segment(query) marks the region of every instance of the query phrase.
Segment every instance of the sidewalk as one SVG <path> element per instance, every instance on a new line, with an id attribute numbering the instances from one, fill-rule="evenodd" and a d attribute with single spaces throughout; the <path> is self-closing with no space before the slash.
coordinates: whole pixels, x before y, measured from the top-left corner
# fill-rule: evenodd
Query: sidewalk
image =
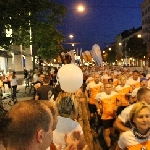
<path id="1" fill-rule="evenodd" d="M 2 104 L 5 110 L 9 110 L 11 107 L 12 106 L 14 105 L 13 101 L 11 101 L 11 93 L 10 95 L 9 90 L 6 84 L 5 87 L 5 93 L 3 93 L 3 98 L 5 99 L 2 100 Z M 32 96 L 28 96 L 25 92 L 25 86 L 23 85 L 18 85 L 17 88 L 17 90 L 19 90 L 17 93 L 17 101 L 31 100 L 33 97 Z"/>

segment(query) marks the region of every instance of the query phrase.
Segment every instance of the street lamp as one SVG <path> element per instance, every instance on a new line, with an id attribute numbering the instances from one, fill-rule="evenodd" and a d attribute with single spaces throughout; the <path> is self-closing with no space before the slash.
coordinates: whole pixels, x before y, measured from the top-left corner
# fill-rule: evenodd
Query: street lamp
<path id="1" fill-rule="evenodd" d="M 80 12 L 84 12 L 85 11 L 85 7 L 84 6 L 80 4 L 81 5 L 77 6 L 77 11 Z"/>
<path id="2" fill-rule="evenodd" d="M 141 34 L 138 34 L 137 37 L 140 38 L 141 38 Z"/>
<path id="3" fill-rule="evenodd" d="M 109 51 L 111 51 L 111 47 L 109 47 Z"/>
<path id="4" fill-rule="evenodd" d="M 71 33 L 69 36 L 70 39 L 73 39 L 74 37 Z"/>

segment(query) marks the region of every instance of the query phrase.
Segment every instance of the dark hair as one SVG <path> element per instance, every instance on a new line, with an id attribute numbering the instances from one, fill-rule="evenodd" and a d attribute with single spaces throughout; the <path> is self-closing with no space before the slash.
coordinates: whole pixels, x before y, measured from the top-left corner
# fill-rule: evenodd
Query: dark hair
<path id="1" fill-rule="evenodd" d="M 134 70 L 133 73 L 140 73 L 136 70 Z"/>
<path id="2" fill-rule="evenodd" d="M 62 116 L 66 116 L 67 114 L 68 118 L 71 114 L 73 110 L 74 112 L 74 104 L 72 99 L 70 98 L 72 97 L 63 97 L 58 103 L 57 105 L 58 111 L 61 117 Z"/>
<path id="3" fill-rule="evenodd" d="M 8 127 L 7 130 L 5 137 L 6 137 L 7 141 L 9 147 L 19 149 L 17 150 L 22 150 L 26 149 L 33 139 L 35 134 L 39 131 L 38 130 L 42 129 L 47 132 L 49 130 L 49 126 L 52 118 L 51 117 L 50 113 L 46 109 L 47 106 L 39 101 L 28 100 L 26 101 L 19 102 L 12 107 L 9 111 L 8 113 L 8 117 L 11 118 L 11 122 Z"/>
<path id="4" fill-rule="evenodd" d="M 148 92 L 150 92 L 150 89 L 145 87 L 144 88 L 140 88 L 137 93 L 137 100 L 140 101 L 142 100 L 143 96 L 146 96 L 144 95 Z"/>
<path id="5" fill-rule="evenodd" d="M 45 76 L 43 79 L 44 84 L 45 83 L 49 83 L 50 81 L 50 77 L 49 76 Z"/>

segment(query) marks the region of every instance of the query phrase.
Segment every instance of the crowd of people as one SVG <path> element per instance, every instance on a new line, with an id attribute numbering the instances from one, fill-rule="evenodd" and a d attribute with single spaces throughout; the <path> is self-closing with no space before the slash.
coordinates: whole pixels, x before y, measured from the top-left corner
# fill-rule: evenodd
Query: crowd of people
<path id="1" fill-rule="evenodd" d="M 131 71 L 127 68 L 113 68 L 109 67 L 102 69 L 99 67 L 89 67 L 83 66 L 81 69 L 83 73 L 83 85 L 74 93 L 68 93 L 62 90 L 57 80 L 57 71 L 53 72 L 54 74 L 48 75 L 43 72 L 39 72 L 36 70 L 33 76 L 34 91 L 33 100 L 29 100 L 21 102 L 17 102 L 7 113 L 0 118 L 1 131 L 0 135 L 1 147 L 8 150 L 31 150 L 33 149 L 52 150 L 56 149 L 61 150 L 94 150 L 93 139 L 91 130 L 94 130 L 104 138 L 105 146 L 101 149 L 108 150 L 114 150 L 112 149 L 121 150 L 146 150 L 150 149 L 150 105 L 149 74 L 142 71 L 135 70 Z M 54 83 L 50 82 L 52 79 L 52 75 Z"/>

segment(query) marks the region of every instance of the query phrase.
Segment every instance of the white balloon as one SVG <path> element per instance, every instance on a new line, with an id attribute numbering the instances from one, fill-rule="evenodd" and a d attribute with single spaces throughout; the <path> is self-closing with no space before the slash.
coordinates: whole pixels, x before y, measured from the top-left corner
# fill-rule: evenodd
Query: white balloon
<path id="1" fill-rule="evenodd" d="M 82 85 L 83 81 L 83 74 L 80 68 L 77 66 L 73 64 L 67 64 L 63 66 L 59 69 L 58 74 L 58 79 L 62 90 L 64 90 L 66 92 L 73 93 L 77 91 Z"/>

